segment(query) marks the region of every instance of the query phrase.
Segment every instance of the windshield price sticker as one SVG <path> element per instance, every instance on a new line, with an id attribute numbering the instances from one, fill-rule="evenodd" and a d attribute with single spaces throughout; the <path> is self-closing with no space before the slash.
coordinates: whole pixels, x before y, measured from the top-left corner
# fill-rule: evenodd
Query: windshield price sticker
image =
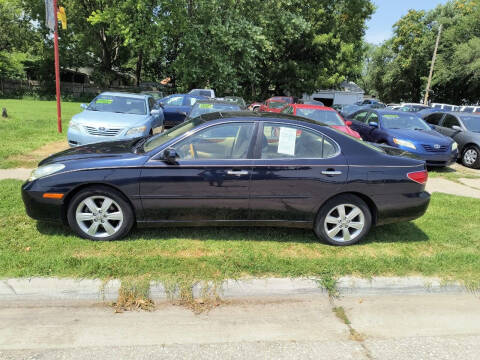
<path id="1" fill-rule="evenodd" d="M 98 99 L 96 100 L 96 104 L 112 104 L 113 100 L 114 99 L 109 99 L 101 98 L 103 99 Z"/>
<path id="2" fill-rule="evenodd" d="M 285 127 L 281 127 L 280 129 L 278 149 L 277 152 L 280 154 L 284 154 L 293 156 L 295 155 L 296 133 L 297 135 L 296 129 Z"/>
<path id="3" fill-rule="evenodd" d="M 204 109 L 209 109 L 213 108 L 213 104 L 199 104 L 199 108 Z"/>
<path id="4" fill-rule="evenodd" d="M 399 115 L 387 114 L 388 115 L 383 115 L 384 118 L 391 119 L 395 119 L 399 118 Z"/>

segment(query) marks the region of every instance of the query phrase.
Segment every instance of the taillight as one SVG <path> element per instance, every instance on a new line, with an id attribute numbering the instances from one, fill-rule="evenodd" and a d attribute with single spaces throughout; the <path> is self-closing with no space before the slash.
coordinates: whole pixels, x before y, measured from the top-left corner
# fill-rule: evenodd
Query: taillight
<path id="1" fill-rule="evenodd" d="M 428 178 L 428 171 L 426 170 L 421 170 L 423 171 L 412 172 L 408 173 L 407 176 L 409 179 L 420 184 L 424 184 L 427 182 Z"/>

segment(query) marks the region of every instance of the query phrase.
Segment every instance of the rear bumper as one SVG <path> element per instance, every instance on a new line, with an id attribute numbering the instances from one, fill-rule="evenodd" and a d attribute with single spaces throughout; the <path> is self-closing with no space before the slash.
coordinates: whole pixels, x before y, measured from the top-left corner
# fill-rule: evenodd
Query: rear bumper
<path id="1" fill-rule="evenodd" d="M 428 207 L 430 200 L 430 194 L 423 190 L 422 192 L 409 194 L 387 195 L 379 195 L 375 197 L 375 202 L 378 204 L 384 204 L 378 208 L 377 219 L 377 225 L 381 225 L 399 222 L 410 221 L 418 218 L 424 215 Z"/>

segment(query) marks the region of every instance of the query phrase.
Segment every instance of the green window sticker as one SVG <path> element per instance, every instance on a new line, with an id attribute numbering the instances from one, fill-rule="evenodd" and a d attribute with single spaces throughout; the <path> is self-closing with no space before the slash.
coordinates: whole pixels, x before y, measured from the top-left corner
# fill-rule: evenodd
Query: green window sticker
<path id="1" fill-rule="evenodd" d="M 107 99 L 101 98 L 103 99 L 98 99 L 96 100 L 96 104 L 112 104 L 113 100 L 114 99 Z"/>
<path id="2" fill-rule="evenodd" d="M 209 109 L 213 108 L 213 104 L 199 104 L 199 108 L 204 109 Z"/>
<path id="3" fill-rule="evenodd" d="M 384 118 L 391 119 L 398 119 L 399 117 L 399 115 L 389 114 L 385 115 L 383 115 Z"/>

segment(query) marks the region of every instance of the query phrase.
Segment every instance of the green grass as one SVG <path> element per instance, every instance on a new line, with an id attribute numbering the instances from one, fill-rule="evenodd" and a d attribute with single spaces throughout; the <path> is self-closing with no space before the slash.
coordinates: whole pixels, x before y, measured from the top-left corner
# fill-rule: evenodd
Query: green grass
<path id="1" fill-rule="evenodd" d="M 71 102 L 62 102 L 62 112 L 63 134 L 58 134 L 57 128 L 56 101 L 27 100 L 7 99 L 0 99 L 0 109 L 7 108 L 9 117 L 6 119 L 0 117 L 0 133 L 2 137 L 0 144 L 0 168 L 10 168 L 24 166 L 32 166 L 32 161 L 27 161 L 18 156 L 27 155 L 33 150 L 37 149 L 46 144 L 57 141 L 66 140 L 66 132 L 69 121 L 73 115 L 81 111 L 79 103 Z"/>
<path id="2" fill-rule="evenodd" d="M 54 276 L 84 278 L 145 278 L 162 281 L 167 279 L 212 280 L 253 276 L 313 277 L 331 282 L 336 276 L 353 275 L 368 277 L 377 275 L 394 276 L 417 275 L 438 276 L 447 280 L 463 280 L 478 287 L 480 276 L 480 205 L 479 200 L 438 194 L 433 195 L 431 205 L 425 216 L 413 222 L 378 227 L 359 245 L 344 248 L 330 246 L 317 241 L 312 232 L 307 230 L 267 228 L 178 228 L 143 230 L 134 230 L 127 241 L 111 242 L 93 242 L 77 238 L 65 227 L 36 222 L 26 216 L 20 194 L 20 182 L 12 180 L 0 181 L 0 277 Z"/>

